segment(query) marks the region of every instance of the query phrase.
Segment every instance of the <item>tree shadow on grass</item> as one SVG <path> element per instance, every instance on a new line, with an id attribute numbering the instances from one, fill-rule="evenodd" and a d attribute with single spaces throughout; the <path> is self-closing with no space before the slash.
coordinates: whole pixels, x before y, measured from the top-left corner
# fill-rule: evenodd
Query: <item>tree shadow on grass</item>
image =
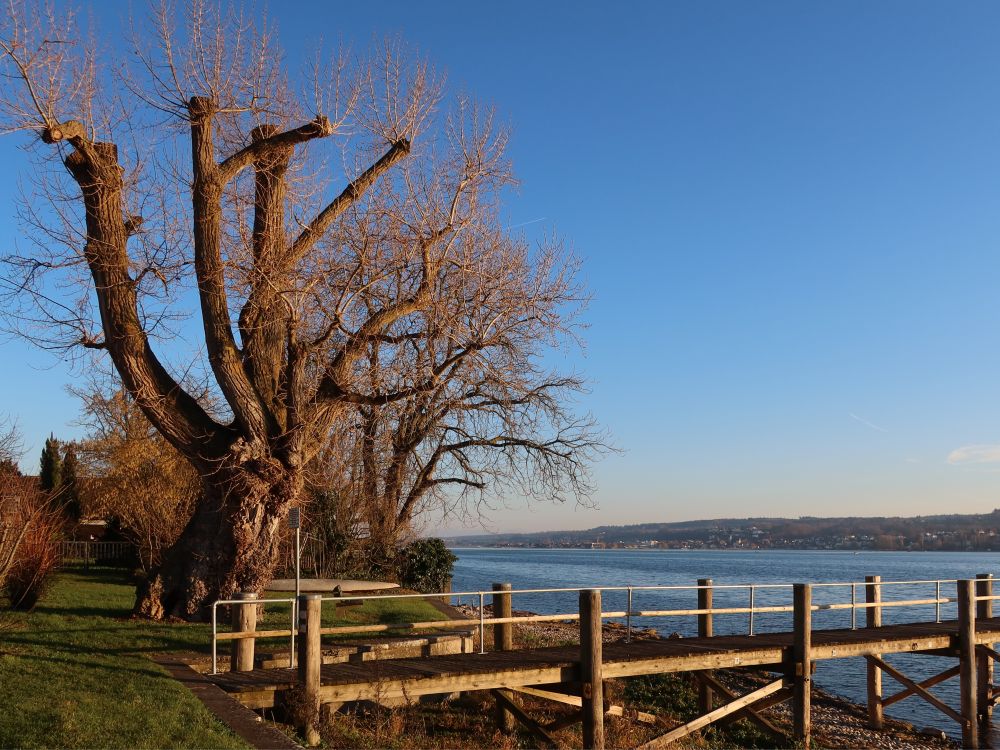
<path id="1" fill-rule="evenodd" d="M 40 604 L 29 614 L 49 615 L 67 617 L 96 617 L 119 620 L 125 620 L 131 617 L 130 610 L 123 608 L 117 608 L 94 606 L 75 606 L 71 607 Z"/>
<path id="2" fill-rule="evenodd" d="M 186 652 L 195 651 L 207 653 L 210 648 L 210 634 L 206 632 L 204 641 L 173 637 L 165 632 L 149 631 L 143 632 L 131 627 L 88 628 L 75 629 L 60 628 L 48 630 L 33 629 L 9 633 L 6 640 L 12 644 L 42 648 L 51 651 L 61 651 L 69 653 L 86 653 L 112 655 L 139 655 L 152 652 L 165 653 L 182 651 Z M 95 644 L 93 636 L 122 633 L 123 640 L 127 638 L 129 642 L 114 646 Z M 84 643 L 67 642 L 67 636 L 71 636 L 84 635 L 88 642 Z"/>

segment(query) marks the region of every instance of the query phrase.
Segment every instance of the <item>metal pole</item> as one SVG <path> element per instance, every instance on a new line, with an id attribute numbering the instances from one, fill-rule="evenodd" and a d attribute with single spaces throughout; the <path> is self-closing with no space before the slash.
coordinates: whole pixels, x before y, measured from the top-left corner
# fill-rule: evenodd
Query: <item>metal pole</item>
<path id="1" fill-rule="evenodd" d="M 292 603 L 290 608 L 291 614 L 291 628 L 290 647 L 289 668 L 294 668 L 296 665 L 296 652 L 295 637 L 297 625 L 298 601 L 297 598 Z"/>
<path id="2" fill-rule="evenodd" d="M 754 633 L 754 617 L 755 595 L 755 588 L 752 584 L 750 587 L 749 618 L 749 625 L 748 634 L 752 636 Z"/>
<path id="3" fill-rule="evenodd" d="M 213 603 L 211 611 L 212 631 L 212 674 L 217 674 L 217 609 L 217 603 Z"/>
<path id="4" fill-rule="evenodd" d="M 851 629 L 856 631 L 857 600 L 856 583 L 851 583 L 851 590 Z"/>
<path id="5" fill-rule="evenodd" d="M 301 548 L 300 544 L 301 538 L 301 529 L 296 526 L 295 533 L 296 578 L 296 586 L 295 593 L 297 601 L 301 593 L 300 588 L 300 583 L 301 573 L 300 569 L 301 553 Z"/>
<path id="6" fill-rule="evenodd" d="M 290 667 L 294 667 L 296 662 L 296 646 L 295 642 L 297 626 L 300 592 L 300 558 L 301 554 L 300 541 L 300 527 L 296 524 L 295 531 L 295 598 L 292 604 L 292 614 L 291 641 Z"/>
<path id="7" fill-rule="evenodd" d="M 479 591 L 479 618 L 480 652 L 481 654 L 485 653 L 485 642 L 484 633 L 485 629 L 484 618 L 484 593 Z"/>
<path id="8" fill-rule="evenodd" d="M 627 633 L 626 642 L 631 643 L 632 625 L 631 620 L 632 616 L 633 600 L 633 593 L 630 585 L 627 592 L 627 611 L 626 615 L 627 619 Z"/>
<path id="9" fill-rule="evenodd" d="M 937 600 L 935 605 L 936 607 L 936 622 L 941 623 L 941 582 L 936 580 L 936 592 L 935 599 Z"/>

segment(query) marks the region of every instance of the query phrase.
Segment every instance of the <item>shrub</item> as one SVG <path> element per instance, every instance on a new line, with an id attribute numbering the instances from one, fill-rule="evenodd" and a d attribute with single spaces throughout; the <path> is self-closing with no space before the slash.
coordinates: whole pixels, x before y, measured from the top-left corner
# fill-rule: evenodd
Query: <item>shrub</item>
<path id="1" fill-rule="evenodd" d="M 454 562 L 458 559 L 445 545 L 441 538 L 418 539 L 404 547 L 400 552 L 398 565 L 400 583 L 405 587 L 424 593 L 442 592 L 450 584 Z"/>
<path id="2" fill-rule="evenodd" d="M 4 589 L 14 609 L 29 611 L 33 609 L 51 582 L 51 575 L 58 567 L 61 561 L 59 543 L 65 520 L 53 507 L 42 507 L 32 514 L 21 538 L 7 573 Z"/>

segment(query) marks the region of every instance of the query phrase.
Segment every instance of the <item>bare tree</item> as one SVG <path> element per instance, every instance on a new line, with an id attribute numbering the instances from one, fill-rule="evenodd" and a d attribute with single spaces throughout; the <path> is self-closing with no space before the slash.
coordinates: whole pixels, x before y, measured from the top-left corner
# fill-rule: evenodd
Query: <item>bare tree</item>
<path id="1" fill-rule="evenodd" d="M 589 464 L 607 449 L 605 437 L 590 417 L 579 417 L 569 408 L 574 396 L 585 390 L 581 378 L 554 373 L 540 364 L 543 351 L 573 319 L 562 312 L 580 301 L 580 290 L 557 242 L 533 251 L 523 243 L 496 235 L 479 240 L 464 263 L 477 269 L 477 274 L 444 279 L 438 303 L 432 310 L 415 315 L 370 342 L 364 358 L 369 389 L 374 392 L 411 392 L 393 403 L 360 403 L 347 424 L 334 432 L 324 468 L 333 461 L 338 467 L 327 474 L 337 485 L 336 494 L 345 500 L 348 516 L 362 522 L 387 559 L 414 529 L 414 522 L 431 509 L 463 517 L 475 516 L 514 493 L 539 500 L 588 502 L 591 492 Z M 473 341 L 477 355 L 448 363 Z M 424 388 L 419 380 L 429 371 L 442 373 Z"/>
<path id="2" fill-rule="evenodd" d="M 505 153 L 507 134 L 489 115 L 463 99 L 443 107 L 442 86 L 430 68 L 391 42 L 363 60 L 338 55 L 291 82 L 282 70 L 270 27 L 194 0 L 179 10 L 164 3 L 151 13 L 148 30 L 135 30 L 131 66 L 102 68 L 96 45 L 81 43 L 69 17 L 11 3 L 0 36 L 4 78 L 0 106 L 6 129 L 34 132 L 35 182 L 22 209 L 31 247 L 7 259 L 6 283 L 16 291 L 18 325 L 45 346 L 105 351 L 130 395 L 156 430 L 191 464 L 201 478 L 201 495 L 189 525 L 138 594 L 136 612 L 149 617 L 202 617 L 205 603 L 238 590 L 260 590 L 270 577 L 281 522 L 302 491 L 306 466 L 346 417 L 361 407 L 383 407 L 434 391 L 456 371 L 481 358 L 490 327 L 462 326 L 461 305 L 483 302 L 457 293 L 501 265 L 515 243 L 501 227 L 500 194 L 513 181 Z M 174 338 L 186 295 L 197 295 L 204 353 L 222 410 L 184 388 L 185 374 L 156 352 L 161 340 Z M 394 339 L 430 325 L 435 343 L 418 359 Z M 548 311 L 552 339 L 568 327 L 554 307 Z M 373 345 L 391 347 L 374 354 L 387 376 L 371 378 Z M 563 274 L 559 259 L 549 273 Z"/>

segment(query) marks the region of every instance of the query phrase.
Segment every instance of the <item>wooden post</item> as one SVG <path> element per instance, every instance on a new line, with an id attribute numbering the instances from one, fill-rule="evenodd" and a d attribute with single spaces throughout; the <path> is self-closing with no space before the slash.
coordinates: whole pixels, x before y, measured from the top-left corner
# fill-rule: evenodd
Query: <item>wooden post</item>
<path id="1" fill-rule="evenodd" d="M 512 587 L 510 583 L 493 583 L 492 588 L 494 592 L 492 599 L 493 618 L 508 618 L 512 616 L 512 603 L 510 594 L 500 592 L 509 592 Z M 493 625 L 494 639 L 494 649 L 498 651 L 508 651 L 513 650 L 513 627 L 511 623 L 503 623 Z M 507 709 L 502 699 L 497 699 L 495 707 L 495 720 L 497 728 L 504 734 L 511 734 L 515 728 L 515 717 L 512 712 Z M 501 691 L 502 695 L 513 703 L 513 694 L 509 691 Z"/>
<path id="2" fill-rule="evenodd" d="M 960 675 L 960 692 L 961 714 L 963 718 L 963 748 L 979 748 L 978 740 L 976 642 L 975 632 L 976 622 L 976 609 L 974 580 L 958 580 L 958 607 Z"/>
<path id="3" fill-rule="evenodd" d="M 301 594 L 298 598 L 299 623 L 298 658 L 298 677 L 303 703 L 300 730 L 308 746 L 316 746 L 320 739 L 317 726 L 320 712 L 320 691 L 322 656 L 321 647 L 321 594 Z"/>
<path id="4" fill-rule="evenodd" d="M 581 650 L 580 671 L 582 700 L 583 742 L 585 750 L 603 750 L 605 741 L 604 732 L 604 701 L 603 690 L 601 594 L 599 590 L 583 590 L 579 594 L 580 617 L 580 646 Z"/>
<path id="5" fill-rule="evenodd" d="M 256 630 L 257 601 L 257 593 L 244 592 L 235 594 L 233 598 L 247 603 L 231 605 L 232 619 L 232 627 L 234 632 L 252 632 Z M 251 671 L 254 667 L 255 639 L 250 638 L 233 639 L 231 657 L 231 671 Z"/>
<path id="6" fill-rule="evenodd" d="M 977 653 L 977 681 L 978 697 L 977 701 L 983 732 L 988 732 L 988 725 L 991 721 L 992 711 L 992 705 L 990 698 L 993 680 L 993 660 L 985 653 Z M 976 591 L 977 597 L 989 597 L 993 595 L 992 574 L 977 574 Z M 977 620 L 984 620 L 992 618 L 992 600 L 977 600 L 976 615 Z M 995 644 L 989 643 L 988 647 L 993 648 Z"/>
<path id="7" fill-rule="evenodd" d="M 793 685 L 793 738 L 807 749 L 810 745 L 811 733 L 811 673 L 812 669 L 811 652 L 811 584 L 793 584 L 793 618 L 794 622 L 793 647 L 794 680 Z"/>
<path id="8" fill-rule="evenodd" d="M 866 664 L 867 676 L 867 697 L 869 724 L 872 728 L 882 729 L 884 725 L 884 714 L 882 684 L 882 670 L 869 660 Z M 865 600 L 867 604 L 881 604 L 881 598 L 880 575 L 865 576 Z M 880 606 L 865 608 L 866 627 L 871 628 L 882 627 L 882 610 Z M 881 657 L 879 653 L 875 656 Z"/>
<path id="9" fill-rule="evenodd" d="M 698 593 L 697 602 L 699 610 L 713 608 L 713 579 L 698 579 Z M 699 712 L 703 715 L 712 711 L 714 706 L 714 698 L 712 688 L 703 681 L 699 681 L 698 690 Z M 713 637 L 713 618 L 711 613 L 697 615 L 699 637 Z"/>

